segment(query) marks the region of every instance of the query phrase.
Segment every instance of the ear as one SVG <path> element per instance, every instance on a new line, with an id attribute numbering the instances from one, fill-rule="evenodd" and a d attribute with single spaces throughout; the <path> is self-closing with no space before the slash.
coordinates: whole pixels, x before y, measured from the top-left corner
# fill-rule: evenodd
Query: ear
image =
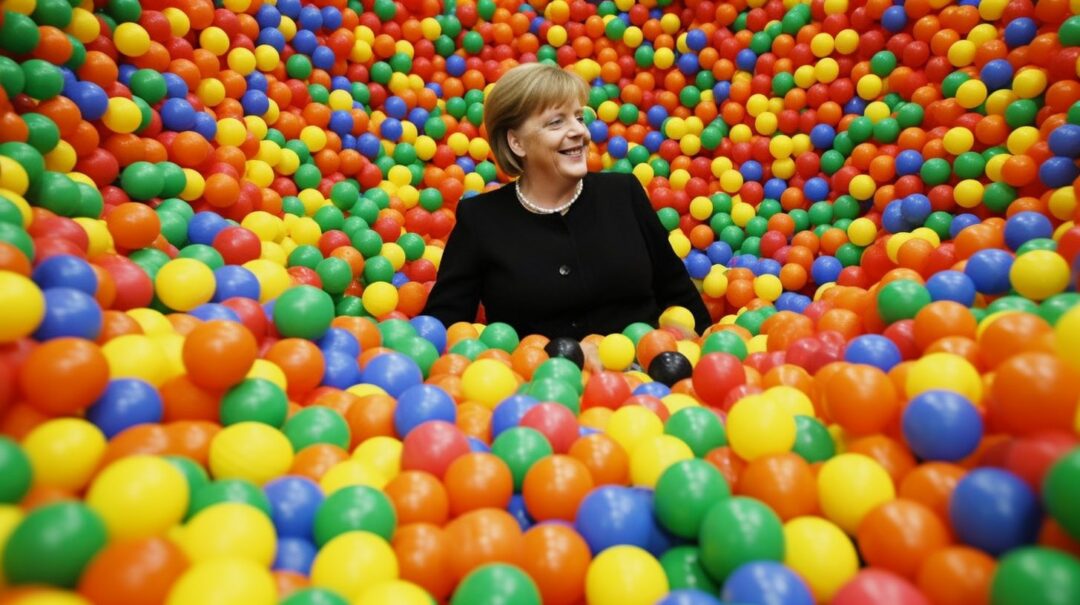
<path id="1" fill-rule="evenodd" d="M 525 157 L 526 154 L 522 139 L 515 129 L 509 129 L 506 135 L 508 144 L 512 152 L 520 157 Z"/>

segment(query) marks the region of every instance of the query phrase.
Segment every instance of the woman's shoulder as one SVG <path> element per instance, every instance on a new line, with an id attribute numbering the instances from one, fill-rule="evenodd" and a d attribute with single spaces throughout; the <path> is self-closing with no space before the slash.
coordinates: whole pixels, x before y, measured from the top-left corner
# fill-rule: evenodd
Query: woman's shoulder
<path id="1" fill-rule="evenodd" d="M 589 172 L 586 177 L 587 183 L 596 185 L 602 187 L 626 187 L 637 180 L 632 174 L 615 172 Z"/>
<path id="2" fill-rule="evenodd" d="M 482 192 L 460 200 L 455 211 L 459 222 L 463 217 L 467 220 L 491 214 L 495 210 L 505 207 L 507 199 L 513 196 L 512 184 L 504 184 L 497 188 Z"/>

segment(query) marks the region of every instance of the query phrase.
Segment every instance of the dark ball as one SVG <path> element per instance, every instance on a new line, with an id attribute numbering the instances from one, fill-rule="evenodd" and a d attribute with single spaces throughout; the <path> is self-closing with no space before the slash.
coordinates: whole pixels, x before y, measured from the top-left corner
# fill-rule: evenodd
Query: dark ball
<path id="1" fill-rule="evenodd" d="M 550 358 L 560 357 L 568 359 L 580 368 L 584 367 L 584 354 L 579 342 L 575 339 L 568 337 L 557 337 L 550 340 L 544 349 Z"/>
<path id="2" fill-rule="evenodd" d="M 658 354 L 649 364 L 648 373 L 652 379 L 670 387 L 680 380 L 692 377 L 693 368 L 687 357 L 678 352 L 665 351 Z"/>

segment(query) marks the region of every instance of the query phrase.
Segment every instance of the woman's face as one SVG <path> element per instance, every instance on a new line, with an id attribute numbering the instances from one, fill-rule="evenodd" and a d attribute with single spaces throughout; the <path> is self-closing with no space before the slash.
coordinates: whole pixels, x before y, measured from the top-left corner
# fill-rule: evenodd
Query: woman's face
<path id="1" fill-rule="evenodd" d="M 508 137 L 512 150 L 524 159 L 524 171 L 530 179 L 557 179 L 574 182 L 583 178 L 587 172 L 587 154 L 590 137 L 584 122 L 582 105 L 575 100 L 564 105 L 548 109 L 530 117 L 520 128 L 510 131 Z"/>

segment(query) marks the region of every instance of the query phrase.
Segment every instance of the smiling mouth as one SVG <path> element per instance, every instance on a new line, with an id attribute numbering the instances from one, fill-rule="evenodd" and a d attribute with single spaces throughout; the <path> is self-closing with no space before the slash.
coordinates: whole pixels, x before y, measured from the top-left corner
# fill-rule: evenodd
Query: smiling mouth
<path id="1" fill-rule="evenodd" d="M 583 156 L 585 145 L 580 145 L 575 147 L 567 149 L 561 150 L 560 149 L 559 153 L 568 157 L 575 158 L 579 158 Z"/>

